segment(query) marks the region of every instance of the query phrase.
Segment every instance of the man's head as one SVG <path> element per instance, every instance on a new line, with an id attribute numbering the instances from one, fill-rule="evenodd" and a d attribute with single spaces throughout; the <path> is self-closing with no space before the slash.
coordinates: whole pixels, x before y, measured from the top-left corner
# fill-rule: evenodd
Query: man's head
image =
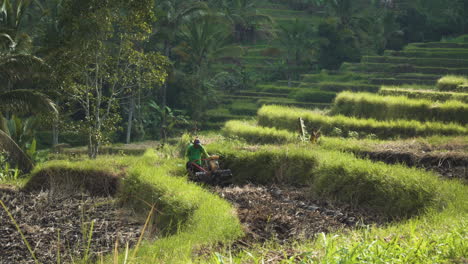
<path id="1" fill-rule="evenodd" d="M 196 148 L 200 147 L 201 143 L 199 139 L 197 139 L 199 138 L 195 139 L 193 143 L 195 147 L 198 147 Z"/>

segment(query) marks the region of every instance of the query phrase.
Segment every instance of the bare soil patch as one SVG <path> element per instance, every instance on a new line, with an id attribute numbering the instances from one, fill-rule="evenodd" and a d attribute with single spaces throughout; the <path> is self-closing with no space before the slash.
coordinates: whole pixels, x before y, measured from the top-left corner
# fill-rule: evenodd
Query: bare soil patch
<path id="1" fill-rule="evenodd" d="M 40 263 L 56 263 L 59 255 L 62 263 L 68 263 L 82 258 L 88 248 L 90 258 L 94 259 L 99 256 L 111 253 L 117 241 L 119 247 L 123 247 L 128 243 L 130 247 L 135 244 L 141 232 L 142 223 L 131 216 L 131 213 L 120 208 L 113 197 L 92 197 L 81 193 L 59 198 L 52 196 L 50 192 L 36 192 L 30 193 L 22 192 L 3 186 L 0 190 L 0 200 L 4 203 L 22 231 Z M 34 263 L 33 259 L 21 237 L 15 225 L 4 209 L 0 206 L 0 263 Z M 93 230 L 89 250 L 87 244 L 90 230 Z"/>
<path id="2" fill-rule="evenodd" d="M 370 151 L 359 151 L 356 155 L 364 157 L 368 157 L 373 160 L 380 161 L 390 164 L 395 164 L 400 163 L 408 166 L 421 168 L 434 171 L 444 178 L 453 179 L 463 179 L 468 181 L 468 142 L 463 138 L 453 138 L 450 142 L 437 145 L 414 140 L 398 141 L 372 146 Z"/>
<path id="3" fill-rule="evenodd" d="M 370 212 L 356 210 L 346 205 L 335 205 L 327 201 L 322 201 L 309 199 L 307 195 L 309 188 L 303 188 L 271 186 L 269 187 L 261 186 L 247 185 L 242 187 L 215 188 L 215 192 L 223 198 L 228 200 L 236 207 L 239 218 L 243 225 L 246 236 L 239 243 L 249 245 L 247 244 L 258 242 L 264 242 L 272 239 L 281 242 L 296 240 L 313 238 L 316 234 L 324 232 L 325 233 L 347 228 L 352 228 L 368 224 L 384 222 L 384 219 Z"/>

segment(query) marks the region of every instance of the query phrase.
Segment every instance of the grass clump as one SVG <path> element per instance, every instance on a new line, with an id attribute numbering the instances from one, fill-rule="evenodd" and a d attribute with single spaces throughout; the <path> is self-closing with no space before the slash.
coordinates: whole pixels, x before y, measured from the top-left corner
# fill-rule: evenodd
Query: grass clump
<path id="1" fill-rule="evenodd" d="M 245 183 L 250 182 L 262 184 L 270 183 L 305 184 L 311 186 L 311 195 L 322 198 L 335 200 L 349 203 L 357 207 L 368 207 L 385 216 L 398 218 L 411 216 L 419 213 L 426 208 L 439 205 L 440 199 L 437 177 L 433 174 L 417 169 L 408 168 L 401 165 L 394 166 L 357 158 L 352 154 L 326 150 L 319 147 L 295 145 L 271 146 L 272 145 L 249 147 L 243 146 L 239 143 L 233 146 L 217 144 L 208 146 L 209 151 L 220 153 L 223 157 L 224 165 L 232 170 L 237 183 Z"/>
<path id="2" fill-rule="evenodd" d="M 430 207 L 438 203 L 440 199 L 439 194 L 438 181 L 436 175 L 417 169 L 408 168 L 402 165 L 388 165 L 381 162 L 373 162 L 369 160 L 358 159 L 353 155 L 335 151 L 320 151 L 317 156 L 319 161 L 319 165 L 314 171 L 313 193 L 319 196 L 350 203 L 354 205 L 367 207 L 373 209 L 390 217 L 406 217 L 420 213 L 423 208 Z"/>
<path id="3" fill-rule="evenodd" d="M 367 93 L 358 93 L 342 92 L 337 97 L 332 112 L 336 114 L 340 114 L 348 116 L 354 116 L 362 118 L 373 118 L 379 120 L 392 120 L 405 119 L 423 121 L 431 121 L 454 122 L 464 124 L 468 124 L 468 105 L 458 101 L 448 101 L 440 103 L 435 103 L 426 99 L 412 99 L 402 96 L 383 96 Z"/>
<path id="4" fill-rule="evenodd" d="M 427 100 L 444 102 L 447 101 L 454 100 L 462 102 L 466 104 L 468 103 L 468 93 L 445 92 L 428 90 L 418 90 L 408 89 L 405 87 L 400 88 L 400 87 L 383 86 L 378 94 L 388 96 L 403 96 L 414 99 L 427 99 Z"/>
<path id="5" fill-rule="evenodd" d="M 253 183 L 262 184 L 283 183 L 281 184 L 299 185 L 310 184 L 312 180 L 312 171 L 317 165 L 317 159 L 314 153 L 305 148 L 290 146 L 280 148 L 272 146 L 246 146 L 241 143 L 228 144 L 224 143 L 219 143 L 206 146 L 209 153 L 216 153 L 221 155 L 223 166 L 232 170 L 234 176 L 233 181 L 238 184 Z"/>
<path id="6" fill-rule="evenodd" d="M 437 81 L 437 88 L 441 91 L 457 91 L 461 90 L 461 86 L 468 85 L 468 79 L 462 76 L 448 75 L 441 78 Z"/>
<path id="7" fill-rule="evenodd" d="M 231 137 L 239 137 L 251 143 L 266 144 L 282 144 L 297 141 L 297 137 L 293 135 L 293 134 L 286 130 L 281 130 L 274 128 L 265 128 L 256 126 L 251 124 L 244 121 L 237 121 L 233 120 L 226 123 L 223 129 L 224 135 Z"/>
<path id="8" fill-rule="evenodd" d="M 259 125 L 264 126 L 295 131 L 298 125 L 298 118 L 302 117 L 309 128 L 320 129 L 323 133 L 328 134 L 332 133 L 335 128 L 339 128 L 344 133 L 348 133 L 351 131 L 355 131 L 369 134 L 373 134 L 382 139 L 394 138 L 398 137 L 405 138 L 420 136 L 443 135 L 468 135 L 468 127 L 454 124 L 447 124 L 436 122 L 427 122 L 423 123 L 415 120 L 401 120 L 379 121 L 372 119 L 359 119 L 354 117 L 338 116 L 328 116 L 312 111 L 300 108 L 279 106 L 272 105 L 270 106 L 263 106 L 258 112 L 258 119 Z"/>

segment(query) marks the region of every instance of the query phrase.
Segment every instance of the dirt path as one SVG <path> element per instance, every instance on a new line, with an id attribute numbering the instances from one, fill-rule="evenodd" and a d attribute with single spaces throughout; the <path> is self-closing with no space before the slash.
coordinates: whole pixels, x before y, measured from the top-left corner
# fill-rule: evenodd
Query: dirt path
<path id="1" fill-rule="evenodd" d="M 246 233 L 246 237 L 242 239 L 241 243 L 248 243 L 262 242 L 273 239 L 283 242 L 290 240 L 294 240 L 312 238 L 317 234 L 322 232 L 326 233 L 346 228 L 351 228 L 366 224 L 384 222 L 378 216 L 370 214 L 368 212 L 352 210 L 349 206 L 337 206 L 325 201 L 312 200 L 307 198 L 308 188 L 281 187 L 273 186 L 269 187 L 249 185 L 241 187 L 215 188 L 215 192 L 223 198 L 228 200 L 236 207 L 238 215 Z"/>
<path id="2" fill-rule="evenodd" d="M 91 258 L 112 252 L 116 242 L 122 247 L 127 243 L 131 246 L 136 242 L 139 236 L 142 224 L 133 220 L 129 213 L 118 208 L 113 198 L 91 197 L 84 195 L 77 195 L 59 199 L 55 199 L 46 192 L 26 193 L 7 188 L 0 188 L 0 200 L 4 203 L 22 231 L 40 263 L 56 263 L 60 253 L 61 263 L 71 262 L 72 258 L 76 260 L 81 259 L 88 248 L 87 244 L 89 231 L 92 230 L 91 245 L 89 252 Z M 33 259 L 15 226 L 4 209 L 0 207 L 0 264 L 21 263 L 34 263 Z"/>

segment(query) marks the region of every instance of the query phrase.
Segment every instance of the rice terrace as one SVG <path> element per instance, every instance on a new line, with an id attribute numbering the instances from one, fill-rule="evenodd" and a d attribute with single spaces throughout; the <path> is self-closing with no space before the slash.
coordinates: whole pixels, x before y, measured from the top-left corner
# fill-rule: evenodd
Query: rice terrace
<path id="1" fill-rule="evenodd" d="M 0 0 L 0 264 L 31 263 L 111 263 L 115 264 L 158 263 L 338 263 L 343 264 L 366 263 L 468 263 L 468 1 L 462 0 L 71 0 Z"/>

